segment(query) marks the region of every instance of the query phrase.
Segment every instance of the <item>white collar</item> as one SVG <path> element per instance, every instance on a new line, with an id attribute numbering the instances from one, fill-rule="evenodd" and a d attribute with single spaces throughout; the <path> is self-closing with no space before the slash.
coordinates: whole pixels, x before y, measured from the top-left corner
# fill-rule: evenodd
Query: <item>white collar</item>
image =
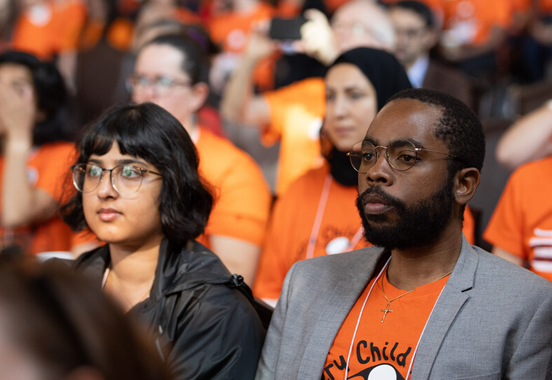
<path id="1" fill-rule="evenodd" d="M 414 88 L 420 88 L 423 86 L 423 82 L 425 78 L 429 63 L 429 56 L 425 54 L 420 56 L 407 72 L 407 74 L 411 83 Z"/>

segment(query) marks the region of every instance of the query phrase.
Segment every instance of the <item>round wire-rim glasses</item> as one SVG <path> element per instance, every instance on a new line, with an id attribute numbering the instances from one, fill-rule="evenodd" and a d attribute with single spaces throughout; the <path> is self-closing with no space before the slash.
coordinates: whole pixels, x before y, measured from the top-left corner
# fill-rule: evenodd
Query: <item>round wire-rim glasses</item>
<path id="1" fill-rule="evenodd" d="M 389 165 L 395 170 L 400 171 L 406 171 L 412 168 L 418 161 L 418 153 L 424 151 L 448 156 L 451 158 L 458 159 L 457 157 L 448 153 L 431 150 L 423 148 L 417 147 L 411 142 L 406 140 L 394 141 L 390 146 L 376 146 L 368 141 L 359 142 L 354 145 L 351 151 L 347 153 L 349 157 L 351 164 L 356 171 L 363 174 L 367 173 L 376 163 L 380 153 L 380 148 L 385 150 L 384 156 Z"/>
<path id="2" fill-rule="evenodd" d="M 131 93 L 136 89 L 142 89 L 147 87 L 151 87 L 159 96 L 163 96 L 167 94 L 172 88 L 179 86 L 188 87 L 192 85 L 189 80 L 181 80 L 170 77 L 165 75 L 161 76 L 149 77 L 143 75 L 133 74 L 126 79 L 125 83 L 128 91 Z"/>
<path id="3" fill-rule="evenodd" d="M 104 172 L 109 172 L 111 185 L 120 195 L 130 195 L 135 193 L 140 189 L 145 173 L 150 173 L 161 176 L 161 174 L 132 164 L 124 164 L 118 165 L 110 169 L 102 168 L 98 165 L 93 163 L 84 163 L 71 166 L 73 183 L 78 192 L 88 193 L 97 189 L 101 182 Z"/>

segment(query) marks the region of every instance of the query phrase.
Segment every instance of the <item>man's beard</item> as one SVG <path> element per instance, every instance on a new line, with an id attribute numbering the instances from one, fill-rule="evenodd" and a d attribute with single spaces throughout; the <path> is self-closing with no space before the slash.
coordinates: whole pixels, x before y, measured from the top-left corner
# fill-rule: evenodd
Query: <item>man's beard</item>
<path id="1" fill-rule="evenodd" d="M 433 194 L 411 206 L 407 206 L 398 199 L 387 194 L 379 187 L 371 187 L 357 197 L 357 207 L 363 224 L 365 240 L 374 245 L 383 247 L 389 250 L 421 247 L 437 241 L 451 220 L 454 202 L 453 189 L 453 180 L 449 177 L 445 184 Z M 380 222 L 385 222 L 388 218 L 386 214 L 376 215 L 365 215 L 362 200 L 364 196 L 370 194 L 376 194 L 385 199 L 388 205 L 392 206 L 398 216 L 398 220 L 395 225 L 380 226 Z"/>

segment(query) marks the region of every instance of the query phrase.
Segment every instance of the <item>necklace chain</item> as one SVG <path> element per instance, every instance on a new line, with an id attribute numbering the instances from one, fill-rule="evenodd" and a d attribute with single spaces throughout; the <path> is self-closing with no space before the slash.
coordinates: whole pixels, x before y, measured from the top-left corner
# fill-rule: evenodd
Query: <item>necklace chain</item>
<path id="1" fill-rule="evenodd" d="M 391 303 L 392 302 L 413 292 L 416 289 L 413 289 L 394 298 L 390 300 L 386 295 L 384 291 L 383 284 L 383 277 L 388 275 L 387 274 L 387 270 L 386 273 L 382 277 L 380 282 L 381 286 L 382 293 L 384 297 L 387 301 L 387 305 L 385 309 L 381 309 L 382 312 L 384 312 L 383 317 L 381 321 L 383 323 L 385 319 L 385 318 L 389 312 L 393 312 L 393 310 L 390 310 L 389 307 Z M 432 281 L 426 285 L 436 282 L 446 277 L 452 273 L 452 271 L 451 271 L 442 276 L 437 279 Z"/>

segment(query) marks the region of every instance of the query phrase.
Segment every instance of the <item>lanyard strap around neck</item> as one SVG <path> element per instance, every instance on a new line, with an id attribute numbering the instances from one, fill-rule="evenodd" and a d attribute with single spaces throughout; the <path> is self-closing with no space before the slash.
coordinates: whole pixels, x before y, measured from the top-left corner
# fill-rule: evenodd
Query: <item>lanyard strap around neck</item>
<path id="1" fill-rule="evenodd" d="M 382 269 L 379 273 L 372 285 L 363 303 L 356 325 L 348 354 L 345 370 L 344 380 L 348 379 L 347 378 L 349 367 L 349 363 L 357 332 L 360 325 L 362 315 L 365 308 L 367 302 L 374 287 L 378 280 L 384 273 L 391 259 L 391 256 L 387 261 Z M 441 290 L 438 297 L 433 306 L 429 316 L 426 321 L 416 345 L 412 358 L 410 362 L 408 370 L 406 374 L 405 380 L 408 380 L 410 376 L 417 351 L 421 340 L 423 335 L 426 330 L 428 323 L 439 300 L 443 292 L 446 285 L 446 283 Z"/>
<path id="2" fill-rule="evenodd" d="M 319 232 L 321 227 L 322 221 L 324 215 L 325 209 L 329 196 L 332 181 L 333 181 L 331 174 L 328 174 L 325 179 L 323 190 L 320 198 L 318 207 L 308 243 L 306 254 L 306 259 L 314 258 L 314 252 Z M 347 248 L 342 252 L 348 252 L 352 250 L 358 243 L 361 239 L 363 235 L 363 230 L 362 225 L 357 231 L 351 240 Z"/>
<path id="3" fill-rule="evenodd" d="M 308 245 L 306 256 L 306 259 L 309 259 L 313 257 L 318 234 L 320 230 L 321 225 L 325 209 L 327 202 L 332 181 L 332 175 L 328 174 L 325 180 L 324 185 L 320 199 L 316 215 L 309 240 Z"/>

